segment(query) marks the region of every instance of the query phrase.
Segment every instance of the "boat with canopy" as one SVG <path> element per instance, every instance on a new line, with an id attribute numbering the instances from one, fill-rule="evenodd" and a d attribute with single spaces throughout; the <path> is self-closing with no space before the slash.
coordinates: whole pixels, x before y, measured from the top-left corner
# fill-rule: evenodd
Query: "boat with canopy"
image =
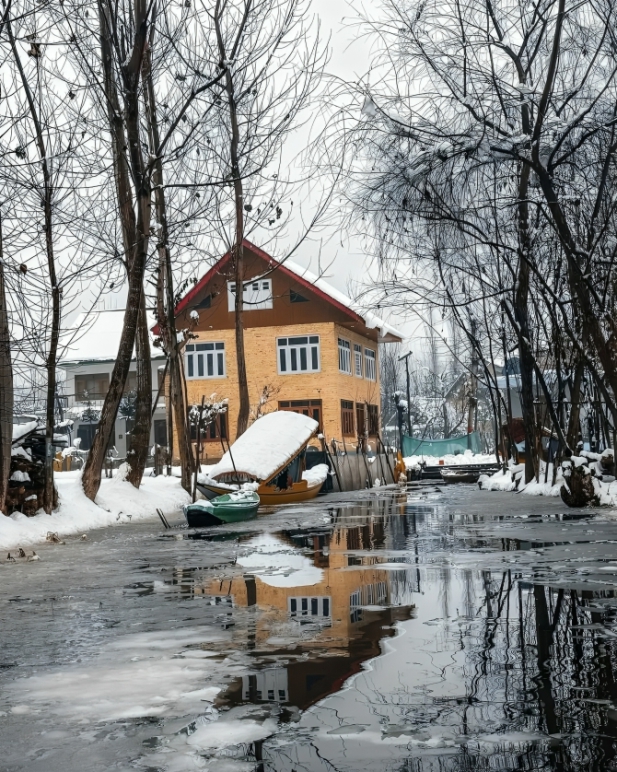
<path id="1" fill-rule="evenodd" d="M 245 483 L 258 483 L 256 491 L 262 505 L 275 505 L 307 501 L 317 496 L 328 474 L 328 465 L 321 464 L 310 470 L 306 470 L 306 449 L 311 439 L 318 433 L 318 422 L 306 415 L 285 411 L 276 411 L 260 417 L 236 441 L 225 454 L 221 460 L 210 472 L 208 479 L 201 478 L 197 484 L 199 490 L 208 500 L 238 490 Z"/>

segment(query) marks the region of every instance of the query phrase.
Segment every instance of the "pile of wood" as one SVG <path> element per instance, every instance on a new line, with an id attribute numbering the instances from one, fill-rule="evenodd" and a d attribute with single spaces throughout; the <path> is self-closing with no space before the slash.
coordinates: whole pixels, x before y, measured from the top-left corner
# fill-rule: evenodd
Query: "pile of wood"
<path id="1" fill-rule="evenodd" d="M 582 452 L 580 456 L 573 456 L 562 463 L 562 473 L 565 481 L 560 490 L 562 500 L 570 507 L 582 507 L 590 505 L 594 506 L 602 503 L 600 495 L 604 485 L 608 485 L 615 481 L 615 461 L 612 449 L 608 449 L 601 454 Z"/>
<path id="2" fill-rule="evenodd" d="M 43 506 L 43 495 L 45 483 L 45 426 L 36 420 L 24 426 L 24 432 L 14 432 L 8 490 L 6 502 L 6 513 L 20 512 L 28 516 L 33 516 Z M 54 507 L 58 502 L 54 500 Z"/>

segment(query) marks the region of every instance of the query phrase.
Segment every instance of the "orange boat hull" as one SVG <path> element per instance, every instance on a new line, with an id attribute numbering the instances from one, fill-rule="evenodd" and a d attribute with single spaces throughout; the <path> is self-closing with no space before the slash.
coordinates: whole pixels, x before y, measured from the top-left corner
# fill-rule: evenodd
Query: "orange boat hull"
<path id="1" fill-rule="evenodd" d="M 323 483 L 321 482 L 309 486 L 304 479 L 303 481 L 295 483 L 290 488 L 284 489 L 279 489 L 269 485 L 261 485 L 256 491 L 260 498 L 260 505 L 269 506 L 296 503 L 310 500 L 316 498 Z"/>

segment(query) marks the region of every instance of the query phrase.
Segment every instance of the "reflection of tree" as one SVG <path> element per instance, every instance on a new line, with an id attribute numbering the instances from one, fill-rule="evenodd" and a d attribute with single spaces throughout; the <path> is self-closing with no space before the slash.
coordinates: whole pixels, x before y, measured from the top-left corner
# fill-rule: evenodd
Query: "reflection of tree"
<path id="1" fill-rule="evenodd" d="M 384 731 L 403 727 L 413 741 L 389 767 L 385 753 L 382 768 L 391 772 L 488 772 L 515 770 L 558 772 L 601 772 L 617 770 L 617 685 L 615 676 L 617 641 L 610 628 L 617 622 L 617 596 L 614 591 L 586 591 L 528 583 L 514 570 L 453 569 L 442 564 L 430 567 L 438 550 L 485 549 L 487 544 L 473 534 L 457 544 L 469 515 L 450 512 L 444 528 L 443 512 L 436 507 L 408 503 L 402 513 L 379 504 L 372 508 L 340 508 L 333 519 L 330 549 L 339 541 L 339 548 L 405 550 L 407 567 L 415 561 L 429 569 L 422 580 L 425 587 L 439 581 L 438 605 L 449 614 L 442 627 L 432 627 L 431 652 L 421 678 L 406 679 L 407 668 L 393 663 L 400 671 L 398 685 L 384 690 L 384 683 L 367 671 L 346 708 L 353 715 L 355 701 L 361 702 Z M 350 769 L 344 750 L 316 741 L 314 747 L 328 758 L 314 754 L 286 756 L 265 745 L 268 771 Z M 390 571 L 390 602 L 418 592 L 413 571 Z M 291 542 L 303 547 L 326 547 L 328 526 L 319 530 L 287 532 Z M 443 736 L 454 739 L 450 747 L 416 746 L 423 737 L 431 741 Z M 374 555 L 350 555 L 357 562 L 372 560 Z M 503 549 L 520 549 L 522 545 L 503 541 Z M 460 682 L 461 692 L 439 687 L 451 684 Z M 365 765 L 373 771 L 381 768 L 374 758 Z M 334 725 L 343 720 L 343 710 L 333 718 Z M 322 713 L 330 708 L 322 703 Z"/>
<path id="2" fill-rule="evenodd" d="M 470 653 L 471 678 L 469 691 L 470 705 L 463 711 L 475 716 L 461 716 L 461 724 L 472 724 L 475 732 L 481 727 L 482 703 L 488 706 L 487 719 L 493 732 L 525 731 L 554 736 L 551 742 L 539 741 L 517 756 L 517 763 L 513 764 L 512 753 L 504 749 L 491 754 L 491 769 L 507 769 L 606 770 L 615 768 L 615 729 L 611 726 L 607 703 L 617 697 L 614 679 L 616 647 L 604 642 L 606 615 L 589 605 L 605 593 L 586 592 L 584 597 L 575 590 L 569 592 L 540 585 L 526 586 L 520 581 L 512 581 L 510 571 L 494 577 L 483 571 L 484 607 L 483 634 Z M 452 769 L 484 769 L 475 754 L 469 765 L 457 763 Z"/>

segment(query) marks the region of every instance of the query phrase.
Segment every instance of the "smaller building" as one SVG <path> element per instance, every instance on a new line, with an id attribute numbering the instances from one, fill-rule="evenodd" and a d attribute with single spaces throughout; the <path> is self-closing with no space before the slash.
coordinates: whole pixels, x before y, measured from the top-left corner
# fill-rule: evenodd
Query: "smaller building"
<path id="1" fill-rule="evenodd" d="M 100 418 L 100 411 L 107 393 L 116 359 L 123 325 L 124 309 L 98 311 L 80 317 L 75 324 L 75 333 L 59 365 L 60 374 L 59 401 L 65 419 L 73 420 L 72 442 L 79 438 L 81 451 L 90 449 Z M 125 457 L 129 449 L 137 383 L 136 363 L 133 357 L 123 397 L 110 446 L 115 446 L 119 457 Z M 167 445 L 166 417 L 164 391 L 158 394 L 164 372 L 165 359 L 158 349 L 152 348 L 152 368 L 153 402 L 157 400 L 149 444 Z"/>

